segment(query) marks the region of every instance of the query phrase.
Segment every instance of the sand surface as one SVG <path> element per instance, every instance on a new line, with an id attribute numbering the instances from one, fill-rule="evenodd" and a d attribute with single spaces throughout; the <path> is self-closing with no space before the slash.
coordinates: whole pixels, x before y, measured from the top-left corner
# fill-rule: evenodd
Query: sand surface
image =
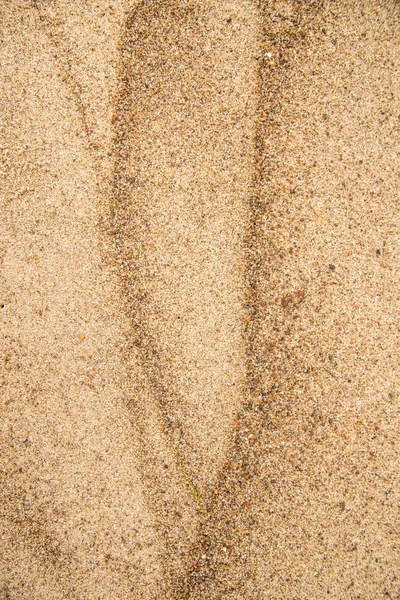
<path id="1" fill-rule="evenodd" d="M 104 0 L 1 0 L 0 5 L 1 38 L 0 145 L 1 154 L 0 255 L 1 388 L 0 600 L 219 600 L 399 599 L 399 369 L 400 259 L 399 253 L 400 125 L 400 6 L 397 0 L 326 1 Z"/>

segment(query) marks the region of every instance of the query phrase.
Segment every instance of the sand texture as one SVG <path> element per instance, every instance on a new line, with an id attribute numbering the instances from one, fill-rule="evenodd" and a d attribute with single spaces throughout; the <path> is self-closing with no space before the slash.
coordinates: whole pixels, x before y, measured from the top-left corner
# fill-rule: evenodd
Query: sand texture
<path id="1" fill-rule="evenodd" d="M 400 125 L 400 5 L 397 0 L 143 0 L 0 0 L 0 149 L 1 153 L 0 244 L 0 517 L 0 600 L 373 600 L 400 599 L 399 505 Z"/>

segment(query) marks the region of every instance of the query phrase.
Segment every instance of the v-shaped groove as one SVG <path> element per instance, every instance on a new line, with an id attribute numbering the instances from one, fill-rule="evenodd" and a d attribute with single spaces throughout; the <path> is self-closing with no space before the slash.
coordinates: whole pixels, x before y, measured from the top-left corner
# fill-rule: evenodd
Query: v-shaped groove
<path id="1" fill-rule="evenodd" d="M 249 205 L 249 222 L 244 241 L 247 297 L 246 302 L 246 402 L 238 421 L 237 429 L 233 434 L 230 455 L 235 456 L 237 465 L 233 468 L 230 460 L 220 474 L 217 494 L 207 502 L 207 510 L 184 467 L 184 457 L 179 449 L 188 435 L 180 425 L 171 421 L 168 404 L 173 393 L 168 376 L 162 372 L 162 364 L 156 341 L 148 328 L 143 310 L 146 291 L 138 287 L 138 279 L 133 272 L 122 274 L 122 284 L 125 290 L 129 288 L 137 312 L 129 311 L 136 337 L 133 343 L 146 367 L 147 377 L 154 396 L 158 399 L 165 434 L 172 438 L 172 446 L 181 474 L 181 485 L 192 494 L 200 509 L 200 513 L 206 512 L 200 534 L 193 546 L 187 564 L 187 574 L 169 573 L 170 589 L 164 592 L 182 598 L 192 598 L 201 580 L 216 576 L 202 557 L 204 552 L 215 551 L 212 529 L 217 517 L 216 508 L 221 505 L 221 501 L 248 473 L 249 457 L 247 430 L 251 429 L 255 439 L 261 432 L 265 418 L 262 410 L 265 398 L 261 383 L 261 371 L 266 367 L 259 350 L 260 320 L 260 310 L 259 283 L 263 260 L 259 234 L 266 205 L 262 199 L 262 189 L 265 179 L 264 138 L 266 134 L 265 111 L 265 90 L 269 82 L 265 60 L 259 52 L 255 52 L 258 59 L 258 100 L 256 132 L 254 144 L 254 173 Z M 121 254 L 121 228 L 126 220 L 135 216 L 131 213 L 123 213 L 132 192 L 132 178 L 127 168 L 130 150 L 128 140 L 131 134 L 132 119 L 130 99 L 132 91 L 128 68 L 132 50 L 132 36 L 140 10 L 147 4 L 147 17 L 151 19 L 151 11 L 160 5 L 159 0 L 151 0 L 140 4 L 127 19 L 120 49 L 120 86 L 115 116 L 115 132 L 112 152 L 114 163 L 113 178 L 111 182 L 111 210 L 105 230 L 114 238 L 117 265 L 125 259 Z M 88 140 L 97 164 L 99 158 L 93 146 L 92 134 L 80 88 L 70 75 L 70 81 Z M 178 551 L 179 528 L 172 536 L 166 527 L 164 531 L 171 554 Z M 162 519 L 170 512 L 165 507 L 165 498 L 162 494 L 155 502 Z M 261 24 L 265 21 L 266 3 L 261 0 L 257 3 Z M 194 4 L 186 1 L 173 1 L 174 5 L 180 9 Z M 264 39 L 267 34 L 264 29 L 260 34 L 260 39 Z M 173 561 L 167 561 L 167 568 L 171 568 Z M 33 0 L 34 5 L 38 9 L 38 0 Z M 302 4 L 301 0 L 293 0 L 295 4 Z M 41 20 L 46 19 L 41 12 Z"/>
<path id="2" fill-rule="evenodd" d="M 145 4 L 148 14 L 160 5 L 159 0 L 139 4 L 127 19 L 120 51 L 120 87 L 116 106 L 112 155 L 114 163 L 113 174 L 110 188 L 111 210 L 106 226 L 107 232 L 114 238 L 117 263 L 121 261 L 119 248 L 121 229 L 121 218 L 131 218 L 131 214 L 122 215 L 120 210 L 125 208 L 132 191 L 129 173 L 126 168 L 129 150 L 128 139 L 132 122 L 131 108 L 129 100 L 131 95 L 130 80 L 127 70 L 131 54 L 130 41 L 138 14 Z M 182 490 L 183 494 L 191 494 L 197 504 L 201 514 L 207 516 L 207 505 L 194 486 L 192 477 L 187 471 L 180 448 L 185 445 L 188 434 L 180 425 L 172 422 L 168 409 L 168 404 L 173 393 L 162 369 L 157 343 L 150 331 L 146 328 L 143 301 L 146 292 L 138 287 L 139 280 L 130 274 L 122 275 L 123 287 L 132 291 L 132 280 L 135 286 L 134 299 L 135 311 L 129 310 L 131 321 L 134 326 L 135 338 L 132 344 L 138 351 L 142 364 L 146 365 L 146 371 L 151 390 L 159 402 L 164 432 L 173 441 L 170 445 L 176 457 L 176 461 L 183 477 L 181 484 L 187 491 Z M 41 9 L 38 0 L 31 0 L 54 46 L 61 54 L 66 80 L 73 94 L 82 122 L 97 173 L 99 190 L 104 195 L 103 173 L 100 166 L 103 156 L 95 142 L 88 115 L 88 109 L 83 100 L 82 88 L 72 73 L 70 61 L 74 51 L 68 45 L 66 37 L 60 33 L 60 26 L 55 27 Z M 249 247 L 245 252 L 248 270 L 247 279 L 250 292 L 247 301 L 247 362 L 247 386 L 255 395 L 258 385 L 254 367 L 255 363 L 253 344 L 256 329 L 255 322 L 256 313 L 255 304 L 256 291 L 254 287 L 255 276 L 254 248 L 250 248 L 251 242 L 256 230 L 256 222 L 252 216 L 246 243 Z M 163 530 L 171 553 L 176 552 L 178 541 L 176 535 L 171 535 L 168 527 Z M 165 508 L 165 500 L 162 494 L 156 501 L 157 511 L 168 520 Z M 174 4 L 178 10 L 189 10 L 193 2 L 178 1 L 168 4 Z M 253 190 L 250 203 L 250 210 L 254 212 L 257 202 L 257 194 Z M 176 573 L 171 575 L 170 580 L 176 579 Z M 207 503 L 211 511 L 213 501 Z M 139 416 L 140 411 L 135 411 L 135 416 Z M 142 435 L 146 437 L 146 432 L 142 430 Z"/>

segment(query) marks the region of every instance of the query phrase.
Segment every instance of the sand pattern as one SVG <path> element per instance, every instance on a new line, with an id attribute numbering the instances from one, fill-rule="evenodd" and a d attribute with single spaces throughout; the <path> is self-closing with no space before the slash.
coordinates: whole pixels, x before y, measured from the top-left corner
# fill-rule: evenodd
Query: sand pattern
<path id="1" fill-rule="evenodd" d="M 399 8 L 397 2 L 225 2 L 183 0 L 76 4 L 35 0 L 2 7 L 4 80 L 4 222 L 1 243 L 4 331 L 2 455 L 2 557 L 0 598 L 398 598 L 394 537 L 398 458 L 398 243 L 399 91 Z"/>

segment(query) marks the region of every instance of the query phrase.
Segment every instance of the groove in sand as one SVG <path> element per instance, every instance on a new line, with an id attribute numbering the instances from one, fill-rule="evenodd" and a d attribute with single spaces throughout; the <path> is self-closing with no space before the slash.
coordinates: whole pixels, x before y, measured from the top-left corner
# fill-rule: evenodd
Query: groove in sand
<path id="1" fill-rule="evenodd" d="M 135 336 L 128 342 L 138 351 L 156 404 L 144 410 L 134 402 L 134 414 L 144 445 L 146 482 L 172 555 L 178 559 L 166 563 L 171 581 L 179 580 L 179 560 L 187 552 L 187 543 L 194 542 L 187 574 L 182 576 L 179 593 L 188 595 L 203 580 L 216 575 L 198 556 L 212 550 L 215 519 L 220 520 L 224 498 L 234 495 L 236 504 L 241 494 L 234 491 L 251 470 L 248 453 L 243 443 L 246 432 L 263 426 L 261 372 L 265 365 L 258 350 L 260 307 L 258 288 L 262 264 L 262 248 L 259 233 L 265 208 L 261 193 L 264 184 L 265 92 L 269 83 L 265 61 L 256 49 L 266 37 L 266 5 L 241 2 L 241 45 L 235 38 L 235 48 L 229 48 L 230 9 L 239 10 L 237 1 L 222 9 L 211 3 L 202 9 L 192 1 L 160 2 L 156 0 L 140 4 L 127 20 L 121 41 L 119 90 L 114 115 L 113 171 L 109 224 L 104 227 L 114 240 L 115 259 Z M 180 320 L 186 310 L 201 322 L 201 316 L 213 302 L 217 314 L 227 297 L 226 290 L 232 297 L 226 322 L 236 321 L 231 342 L 216 349 L 206 347 L 218 321 L 211 317 L 208 340 L 197 338 L 208 355 L 233 361 L 230 375 L 237 378 L 224 434 L 228 444 L 220 453 L 219 462 L 207 484 L 209 462 L 193 434 L 194 422 L 181 410 L 194 377 L 204 368 L 194 367 L 187 347 L 171 361 L 169 354 L 183 330 Z M 182 223 L 204 248 L 204 255 L 214 243 L 216 282 L 224 262 L 230 263 L 230 277 L 235 268 L 231 288 L 199 299 L 208 285 L 207 279 L 196 279 L 196 269 L 210 270 L 203 257 L 193 259 Z M 170 449 L 168 461 L 175 464 L 169 479 L 160 493 L 159 480 L 165 476 L 150 429 L 161 431 Z M 96 164 L 100 163 L 79 85 L 70 74 L 69 79 Z M 181 515 L 187 510 L 202 532 L 197 540 L 186 530 L 186 545 L 182 541 Z M 230 238 L 221 240 L 230 249 L 226 255 L 218 251 L 219 238 L 229 232 Z M 191 495 L 200 513 L 195 517 L 187 501 Z M 50 33 L 55 46 L 66 42 L 55 32 Z M 180 298 L 168 299 L 174 287 L 185 301 L 179 306 Z M 244 402 L 244 410 L 236 420 L 236 429 L 229 425 Z M 180 386 L 183 373 L 192 367 L 191 377 Z M 192 322 L 185 333 L 189 336 L 199 334 Z M 180 285 L 184 279 L 193 281 L 194 290 Z M 175 270 L 184 265 L 177 279 L 170 269 L 171 262 Z M 220 66 L 215 69 L 215 52 L 221 52 Z M 236 457 L 238 469 L 231 471 L 231 456 Z M 233 59 L 228 53 L 239 46 L 239 55 Z M 170 315 L 174 300 L 180 314 Z M 197 394 L 204 389 L 204 382 L 199 382 Z M 204 181 L 195 180 L 200 170 Z M 181 264 L 173 264 L 176 254 Z M 235 119 L 241 122 L 235 131 Z M 208 395 L 216 395 L 212 386 Z M 209 226 L 211 235 L 203 234 Z M 228 171 L 228 177 L 219 174 Z"/>

